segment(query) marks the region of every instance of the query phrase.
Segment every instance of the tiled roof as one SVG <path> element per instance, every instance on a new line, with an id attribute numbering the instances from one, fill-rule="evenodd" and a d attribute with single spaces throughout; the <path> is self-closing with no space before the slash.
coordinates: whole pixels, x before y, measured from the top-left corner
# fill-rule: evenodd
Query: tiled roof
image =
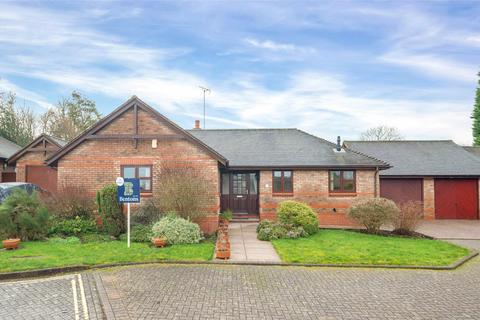
<path id="1" fill-rule="evenodd" d="M 388 162 L 393 167 L 389 169 L 381 171 L 379 175 L 388 176 L 454 176 L 480 176 L 480 159 L 460 146 L 449 140 L 429 141 L 419 140 L 417 141 L 345 141 L 344 143 L 348 149 L 354 150 Z"/>

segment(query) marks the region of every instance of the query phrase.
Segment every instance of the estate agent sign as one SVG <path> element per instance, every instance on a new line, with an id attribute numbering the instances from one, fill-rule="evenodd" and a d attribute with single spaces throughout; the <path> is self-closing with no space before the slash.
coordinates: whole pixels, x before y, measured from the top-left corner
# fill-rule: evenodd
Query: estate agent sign
<path id="1" fill-rule="evenodd" d="M 117 180 L 117 199 L 119 203 L 140 203 L 140 183 L 139 179 L 133 178 L 126 178 L 124 179 L 120 177 Z"/>
<path id="2" fill-rule="evenodd" d="M 127 203 L 127 245 L 129 248 L 131 243 L 130 238 L 130 203 L 140 203 L 140 183 L 139 179 L 133 178 L 127 178 L 119 177 L 116 179 L 117 189 L 117 201 L 120 203 Z"/>

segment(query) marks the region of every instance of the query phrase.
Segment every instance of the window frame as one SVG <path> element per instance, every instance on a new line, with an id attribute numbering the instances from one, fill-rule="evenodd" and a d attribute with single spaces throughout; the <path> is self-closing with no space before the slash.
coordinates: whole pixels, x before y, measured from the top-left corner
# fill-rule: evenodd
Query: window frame
<path id="1" fill-rule="evenodd" d="M 272 194 L 277 194 L 292 195 L 294 192 L 294 171 L 292 170 L 272 170 Z M 290 172 L 291 174 L 291 191 L 285 191 L 285 180 L 284 173 L 286 172 Z M 281 191 L 275 191 L 275 172 L 281 172 Z"/>
<path id="2" fill-rule="evenodd" d="M 121 176 L 124 177 L 124 169 L 127 168 L 134 168 L 135 170 L 135 178 L 142 180 L 149 180 L 150 182 L 150 189 L 148 190 L 141 190 L 141 193 L 152 193 L 153 191 L 153 165 L 143 164 L 131 164 L 133 165 L 128 164 L 126 165 L 121 165 Z M 149 167 L 150 169 L 150 176 L 148 177 L 140 177 L 139 174 L 139 168 L 141 167 Z"/>
<path id="3" fill-rule="evenodd" d="M 333 193 L 348 194 L 356 193 L 356 170 L 354 169 L 330 169 L 328 173 L 329 178 L 328 181 L 329 193 Z M 349 172 L 353 172 L 353 179 L 345 179 L 349 181 L 353 180 L 353 190 L 345 190 L 344 188 L 344 184 L 345 180 L 344 178 L 343 173 L 348 171 Z M 338 190 L 332 190 L 332 177 L 331 173 L 337 171 L 341 172 L 340 177 L 340 189 Z"/>

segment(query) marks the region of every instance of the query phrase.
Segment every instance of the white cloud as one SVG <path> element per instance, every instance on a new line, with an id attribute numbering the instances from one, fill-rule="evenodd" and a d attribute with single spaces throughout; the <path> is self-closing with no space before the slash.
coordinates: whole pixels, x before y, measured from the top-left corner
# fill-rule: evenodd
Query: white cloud
<path id="1" fill-rule="evenodd" d="M 271 40 L 265 40 L 263 41 L 251 38 L 245 38 L 244 42 L 256 48 L 265 49 L 278 52 L 279 51 L 296 52 L 294 51 L 305 53 L 314 53 L 316 49 L 305 47 L 301 47 L 293 44 L 285 43 L 281 43 L 275 42 Z"/>
<path id="2" fill-rule="evenodd" d="M 58 13 L 50 10 L 21 8 L 4 4 L 0 5 L 0 74 L 19 76 L 46 82 L 64 90 L 78 88 L 87 93 L 97 93 L 119 99 L 125 99 L 134 94 L 166 112 L 199 118 L 201 95 L 198 85 L 203 84 L 213 89 L 212 94 L 208 96 L 208 127 L 227 125 L 245 127 L 290 127 L 294 126 L 333 140 L 338 133 L 345 138 L 355 139 L 361 131 L 373 126 L 386 125 L 398 127 L 407 138 L 452 138 L 460 142 L 470 142 L 470 102 L 462 100 L 447 100 L 383 97 L 378 94 L 379 89 L 371 88 L 378 96 L 357 90 L 343 77 L 329 73 L 322 73 L 317 68 L 307 72 L 299 68 L 282 76 L 282 88 L 273 88 L 267 85 L 261 74 L 226 71 L 230 80 L 219 82 L 174 68 L 169 62 L 190 52 L 188 48 L 149 48 L 126 42 L 124 39 L 91 29 L 85 24 L 81 15 Z M 391 38 L 397 43 L 379 58 L 384 63 L 407 66 L 428 74 L 470 82 L 475 76 L 470 74 L 470 66 L 435 54 L 427 50 L 432 44 L 424 45 L 438 33 L 436 26 L 417 36 L 416 32 L 423 23 L 408 26 L 408 32 L 400 33 Z M 271 53 L 273 57 L 296 56 L 300 53 L 309 54 L 313 48 L 247 37 L 244 42 L 256 51 Z M 49 105 L 40 93 L 34 93 L 9 83 L 19 95 L 28 96 L 39 104 Z M 382 13 L 365 10 L 368 14 L 382 17 Z M 109 15 L 99 11 L 98 15 Z"/>
<path id="3" fill-rule="evenodd" d="M 379 59 L 389 63 L 405 66 L 414 70 L 421 71 L 432 76 L 439 76 L 445 79 L 455 80 L 470 83 L 475 83 L 476 79 L 477 70 L 476 66 L 461 63 L 425 54 L 417 54 L 397 52 L 389 52 Z"/>

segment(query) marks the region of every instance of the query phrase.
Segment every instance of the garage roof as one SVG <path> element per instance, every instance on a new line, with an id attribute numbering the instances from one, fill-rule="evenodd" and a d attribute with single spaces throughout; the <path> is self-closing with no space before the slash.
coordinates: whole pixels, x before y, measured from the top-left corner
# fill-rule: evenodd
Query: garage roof
<path id="1" fill-rule="evenodd" d="M 0 136 L 0 158 L 8 159 L 6 158 L 8 158 L 19 150 L 23 148 L 5 138 Z"/>
<path id="2" fill-rule="evenodd" d="M 416 141 L 345 141 L 344 144 L 347 148 L 363 153 L 388 162 L 393 166 L 390 169 L 381 171 L 379 175 L 386 176 L 480 176 L 480 158 L 467 151 L 463 147 L 456 144 L 450 140 L 438 140 L 434 141 L 418 140 Z"/>
<path id="3" fill-rule="evenodd" d="M 385 168 L 390 166 L 386 163 L 365 155 L 350 151 L 335 152 L 335 144 L 297 129 L 289 128 L 285 129 L 217 129 L 211 130 L 199 129 L 189 130 L 188 132 L 227 158 L 230 167 L 239 168 L 281 168 L 322 167 L 376 167 Z"/>

